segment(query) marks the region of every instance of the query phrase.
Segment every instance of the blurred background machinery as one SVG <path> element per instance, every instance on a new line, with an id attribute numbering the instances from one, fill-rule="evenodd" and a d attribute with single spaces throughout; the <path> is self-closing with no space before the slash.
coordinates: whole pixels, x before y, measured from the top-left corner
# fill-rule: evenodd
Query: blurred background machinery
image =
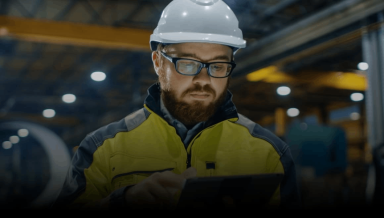
<path id="1" fill-rule="evenodd" d="M 70 164 L 71 157 L 66 145 L 59 136 L 50 130 L 37 124 L 18 121 L 4 122 L 0 123 L 0 139 L 4 142 L 3 147 L 6 151 L 0 153 L 0 209 L 6 209 L 29 208 L 46 208 L 51 206 L 53 202 L 59 194 L 59 191 L 64 182 L 67 170 Z M 10 141 L 6 141 L 8 137 Z"/>
<path id="2" fill-rule="evenodd" d="M 288 143 L 296 157 L 304 205 L 309 207 L 323 204 L 364 204 L 373 202 L 377 186 L 373 157 L 380 159 L 377 148 L 383 143 L 384 107 L 384 89 L 383 85 L 384 65 L 384 2 L 380 0 L 223 0 L 234 10 L 247 43 L 247 48 L 240 50 L 235 57 L 237 65 L 229 86 L 238 111 L 276 134 Z M 71 157 L 85 135 L 103 125 L 120 119 L 142 106 L 147 88 L 157 80 L 150 57 L 149 38 L 161 15 L 162 10 L 172 0 L 0 0 L 0 122 L 29 122 L 45 128 L 62 139 Z M 0 185 L 13 184 L 9 189 L 21 187 L 43 191 L 49 177 L 49 159 L 44 146 L 17 134 L 12 130 L 3 129 L 1 133 L 1 171 L 4 176 Z M 36 185 L 17 183 L 17 164 L 28 163 L 19 167 L 30 167 L 36 176 Z M 312 200 L 317 187 L 326 187 L 329 192 L 319 201 Z M 10 197 L 0 193 L 2 203 Z M 318 163 L 309 158 L 317 154 Z M 27 205 L 32 202 L 33 197 L 25 199 Z M 13 161 L 17 156 L 24 161 Z M 30 196 L 38 197 L 39 193 Z"/>

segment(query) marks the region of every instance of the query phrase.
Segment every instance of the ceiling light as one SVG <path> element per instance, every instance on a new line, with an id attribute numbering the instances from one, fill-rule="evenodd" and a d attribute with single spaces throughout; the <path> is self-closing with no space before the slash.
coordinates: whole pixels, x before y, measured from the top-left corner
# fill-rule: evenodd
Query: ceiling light
<path id="1" fill-rule="evenodd" d="M 364 95 L 361 93 L 352 93 L 350 97 L 352 101 L 360 101 L 364 99 Z"/>
<path id="2" fill-rule="evenodd" d="M 55 116 L 55 111 L 52 109 L 47 109 L 43 111 L 43 116 L 47 118 L 51 118 Z"/>
<path id="3" fill-rule="evenodd" d="M 91 74 L 91 78 L 95 81 L 101 81 L 105 80 L 106 76 L 106 74 L 102 72 L 94 72 Z"/>
<path id="4" fill-rule="evenodd" d="M 66 103 L 71 103 L 75 102 L 76 98 L 76 96 L 72 94 L 66 94 L 62 96 L 62 100 Z"/>
<path id="5" fill-rule="evenodd" d="M 358 69 L 361 70 L 367 70 L 369 67 L 368 63 L 364 62 L 360 62 L 358 65 Z"/>
<path id="6" fill-rule="evenodd" d="M 284 96 L 290 94 L 291 90 L 289 87 L 286 86 L 282 86 L 278 88 L 277 91 L 278 94 Z"/>
<path id="7" fill-rule="evenodd" d="M 5 149 L 10 149 L 12 147 L 12 143 L 9 141 L 5 141 L 2 143 L 2 147 Z"/>
<path id="8" fill-rule="evenodd" d="M 287 110 L 287 115 L 290 117 L 295 117 L 299 115 L 300 111 L 296 108 L 291 108 Z"/>
<path id="9" fill-rule="evenodd" d="M 4 36 L 8 35 L 9 32 L 7 28 L 3 27 L 1 28 L 0 29 L 0 36 Z"/>
<path id="10" fill-rule="evenodd" d="M 360 114 L 356 112 L 354 112 L 350 114 L 350 118 L 353 120 L 358 120 L 360 118 Z"/>
<path id="11" fill-rule="evenodd" d="M 18 136 L 11 136 L 9 140 L 11 143 L 15 144 L 19 142 L 20 140 Z"/>
<path id="12" fill-rule="evenodd" d="M 28 136 L 29 132 L 27 129 L 19 129 L 18 132 L 19 137 L 24 137 Z"/>

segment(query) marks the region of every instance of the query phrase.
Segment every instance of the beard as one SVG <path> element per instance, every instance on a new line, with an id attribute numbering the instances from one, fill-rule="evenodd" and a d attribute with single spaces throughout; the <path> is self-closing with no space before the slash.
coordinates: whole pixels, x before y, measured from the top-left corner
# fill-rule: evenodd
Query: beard
<path id="1" fill-rule="evenodd" d="M 192 127 L 196 124 L 200 122 L 206 121 L 215 114 L 215 113 L 225 100 L 230 79 L 228 77 L 228 81 L 224 90 L 216 100 L 206 105 L 201 101 L 196 100 L 191 103 L 180 101 L 176 98 L 176 93 L 171 89 L 170 84 L 167 83 L 166 78 L 160 76 L 159 78 L 161 87 L 161 96 L 164 104 L 173 117 L 183 123 L 188 129 Z M 192 92 L 206 92 L 212 94 L 214 99 L 216 97 L 216 93 L 214 89 L 209 85 L 202 86 L 200 85 L 194 85 L 194 86 L 186 90 L 182 93 L 181 98 Z"/>

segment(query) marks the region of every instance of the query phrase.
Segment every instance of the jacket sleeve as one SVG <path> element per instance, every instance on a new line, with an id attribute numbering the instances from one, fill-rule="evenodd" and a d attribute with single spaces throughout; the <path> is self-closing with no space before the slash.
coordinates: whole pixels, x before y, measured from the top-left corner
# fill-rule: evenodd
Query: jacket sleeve
<path id="1" fill-rule="evenodd" d="M 124 205 L 124 193 L 127 187 L 124 187 L 111 192 L 109 190 L 107 175 L 105 169 L 109 166 L 103 166 L 103 163 L 107 163 L 96 151 L 98 147 L 92 137 L 92 135 L 88 135 L 81 143 L 73 157 L 67 173 L 66 179 L 58 197 L 53 206 L 55 208 L 71 209 L 84 208 L 98 208 L 96 209 L 107 208 L 120 207 Z"/>
<path id="2" fill-rule="evenodd" d="M 299 190 L 297 182 L 296 171 L 292 156 L 290 150 L 288 146 L 284 147 L 286 148 L 281 157 L 280 160 L 283 166 L 284 170 L 284 176 L 280 186 L 281 203 L 280 206 L 284 208 L 293 209 L 297 209 L 301 207 L 301 199 Z"/>

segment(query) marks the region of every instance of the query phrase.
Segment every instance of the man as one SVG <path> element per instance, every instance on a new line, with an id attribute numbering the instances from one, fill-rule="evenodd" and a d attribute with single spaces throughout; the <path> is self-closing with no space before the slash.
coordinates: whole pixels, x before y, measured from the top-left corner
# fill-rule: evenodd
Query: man
<path id="1" fill-rule="evenodd" d="M 154 68 L 160 81 L 150 87 L 143 108 L 114 123 L 110 124 L 91 133 L 83 140 L 74 157 L 65 184 L 56 204 L 84 207 L 105 207 L 110 208 L 127 206 L 131 208 L 150 207 L 165 207 L 174 206 L 186 178 L 196 177 L 272 173 L 284 173 L 284 179 L 270 201 L 285 206 L 298 206 L 299 200 L 293 161 L 287 145 L 277 137 L 245 117 L 237 113 L 236 108 L 232 101 L 232 94 L 227 90 L 231 73 L 235 67 L 234 56 L 238 49 L 246 47 L 236 17 L 229 7 L 221 0 L 174 0 L 165 8 L 158 25 L 151 37 L 150 43 Z"/>

